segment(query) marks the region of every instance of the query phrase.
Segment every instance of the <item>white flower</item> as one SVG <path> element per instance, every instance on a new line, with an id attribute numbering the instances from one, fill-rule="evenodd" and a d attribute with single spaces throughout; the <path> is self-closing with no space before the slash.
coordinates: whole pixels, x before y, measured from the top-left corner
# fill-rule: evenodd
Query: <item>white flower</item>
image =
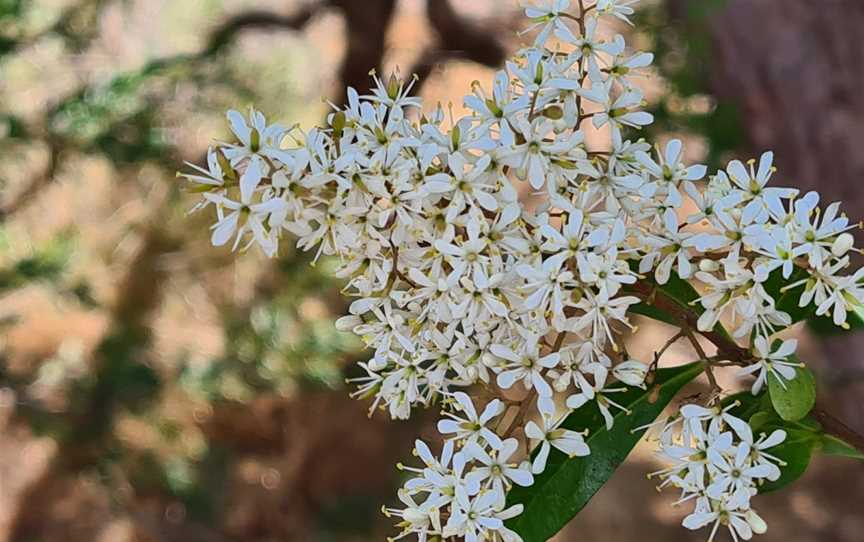
<path id="1" fill-rule="evenodd" d="M 466 476 L 466 480 L 472 483 L 477 483 L 495 493 L 498 498 L 498 506 L 503 508 L 506 491 L 514 484 L 525 487 L 533 485 L 533 476 L 531 471 L 516 464 L 508 462 L 517 450 L 519 446 L 519 441 L 513 437 L 503 441 L 500 449 L 491 452 L 491 454 L 475 443 L 471 443 L 465 447 L 466 452 L 478 463 Z"/>
<path id="2" fill-rule="evenodd" d="M 766 383 L 769 375 L 773 375 L 784 389 L 787 381 L 796 377 L 796 368 L 803 366 L 800 362 L 790 361 L 790 357 L 795 351 L 797 347 L 797 340 L 793 339 L 783 341 L 776 349 L 772 350 L 765 337 L 759 336 L 754 339 L 754 353 L 758 360 L 756 363 L 739 371 L 739 376 L 750 375 L 759 372 L 751 388 L 753 395 L 757 395 Z"/>
<path id="3" fill-rule="evenodd" d="M 601 13 L 612 15 L 628 23 L 633 24 L 628 17 L 634 13 L 634 8 L 632 6 L 640 0 L 597 0 L 596 9 Z"/>
<path id="4" fill-rule="evenodd" d="M 578 267 L 580 272 L 579 277 L 583 283 L 596 286 L 603 296 L 610 297 L 615 296 L 624 284 L 634 284 L 637 278 L 625 261 L 618 259 L 617 249 L 613 248 L 601 254 L 591 252 L 578 254 L 577 259 Z"/>
<path id="5" fill-rule="evenodd" d="M 682 525 L 691 530 L 697 530 L 706 526 L 712 525 L 709 541 L 714 539 L 720 524 L 726 525 L 733 539 L 737 542 L 739 537 L 745 540 L 751 540 L 753 533 L 761 534 L 766 531 L 767 527 L 762 519 L 753 510 L 739 511 L 722 502 L 716 504 L 714 510 L 704 510 L 695 512 L 684 519 Z"/>
<path id="6" fill-rule="evenodd" d="M 447 213 L 447 220 L 453 220 L 468 206 L 478 206 L 485 210 L 492 211 L 496 210 L 498 206 L 497 202 L 493 196 L 486 191 L 492 191 L 494 187 L 488 184 L 486 170 L 492 158 L 487 155 L 480 159 L 470 170 L 466 171 L 468 163 L 462 154 L 457 152 L 450 155 L 448 161 L 452 176 L 447 181 L 439 176 L 428 179 L 424 189 L 433 194 L 449 193 L 451 197 Z"/>
<path id="7" fill-rule="evenodd" d="M 509 79 L 506 71 L 501 70 L 494 76 L 492 96 L 487 96 L 479 85 L 473 85 L 473 94 L 466 95 L 464 99 L 465 106 L 474 111 L 482 121 L 491 123 L 496 122 L 500 119 L 508 118 L 516 112 L 524 110 L 530 106 L 530 98 L 527 94 L 515 95 L 511 90 Z"/>
<path id="8" fill-rule="evenodd" d="M 594 115 L 592 122 L 596 128 L 601 128 L 607 124 L 611 125 L 613 132 L 619 133 L 625 127 L 639 128 L 653 123 L 653 115 L 636 109 L 642 105 L 643 96 L 640 91 L 630 90 L 623 93 L 614 100 L 607 98 L 601 102 L 604 110 Z"/>
<path id="9" fill-rule="evenodd" d="M 453 397 L 461 412 L 462 416 L 447 411 L 443 414 L 449 418 L 438 421 L 437 429 L 442 435 L 448 435 L 450 439 L 465 439 L 471 442 L 477 442 L 482 438 L 484 442 L 496 449 L 500 449 L 502 445 L 501 438 L 485 426 L 505 410 L 505 405 L 500 401 L 496 399 L 487 404 L 482 413 L 478 414 L 469 396 L 463 392 L 454 392 Z"/>
<path id="10" fill-rule="evenodd" d="M 649 369 L 648 365 L 636 360 L 630 360 L 617 364 L 613 369 L 613 374 L 615 378 L 627 385 L 645 388 L 645 380 L 648 374 Z"/>
<path id="11" fill-rule="evenodd" d="M 744 509 L 749 508 L 751 496 L 756 492 L 754 480 L 768 477 L 772 471 L 768 465 L 750 465 L 750 448 L 745 441 L 737 446 L 734 454 L 730 454 L 731 460 L 715 450 L 708 450 L 709 469 L 713 472 L 711 485 L 706 488 L 706 495 L 711 498 L 719 500 L 725 497 L 730 506 Z"/>
<path id="12" fill-rule="evenodd" d="M 526 437 L 533 440 L 540 441 L 531 468 L 533 474 L 538 474 L 544 471 L 549 454 L 552 447 L 558 449 L 569 457 L 578 457 L 590 455 L 590 449 L 586 443 L 582 434 L 571 430 L 560 428 L 567 417 L 562 417 L 556 421 L 551 416 L 543 415 L 542 420 L 543 426 L 542 428 L 532 421 L 527 422 L 524 430 Z"/>
<path id="13" fill-rule="evenodd" d="M 659 154 L 660 162 L 655 162 L 646 152 L 637 152 L 636 157 L 639 161 L 645 167 L 658 191 L 658 195 L 666 195 L 666 203 L 674 207 L 680 207 L 683 199 L 679 189 L 683 182 L 685 188 L 695 181 L 704 178 L 707 168 L 703 165 L 686 166 L 681 162 L 683 151 L 683 146 L 681 140 L 673 139 L 667 144 L 665 153 Z"/>
<path id="14" fill-rule="evenodd" d="M 639 299 L 633 296 L 623 296 L 610 299 L 602 289 L 598 296 L 586 295 L 576 306 L 585 311 L 583 315 L 572 321 L 572 332 L 585 332 L 590 330 L 590 336 L 593 343 L 598 347 L 602 347 L 608 342 L 612 344 L 613 349 L 617 348 L 613 335 L 611 324 L 617 321 L 629 327 L 629 321 L 626 314 L 630 306 L 638 303 Z"/>
<path id="15" fill-rule="evenodd" d="M 755 465 L 765 465 L 768 469 L 768 473 L 764 477 L 771 481 L 775 481 L 780 478 L 781 472 L 777 465 L 786 465 L 783 461 L 765 451 L 778 445 L 785 441 L 787 434 L 784 430 L 778 429 L 769 434 L 762 434 L 757 442 L 743 441 L 750 446 L 750 460 Z"/>
<path id="16" fill-rule="evenodd" d="M 553 447 L 573 457 L 589 453 L 583 435 L 560 427 L 570 412 L 593 402 L 610 430 L 616 409 L 629 413 L 630 401 L 615 401 L 615 393 L 648 386 L 649 366 L 630 359 L 626 348 L 637 328 L 631 322 L 634 305 L 653 302 L 640 280 L 666 285 L 675 273 L 700 293 L 688 321 L 702 309 L 695 326 L 710 339 L 720 321 L 732 323 L 727 341 L 752 341 L 752 363 L 741 372 L 755 376 L 752 392 L 759 393 L 772 373 L 783 386 L 795 375 L 794 340 L 770 349 L 773 334 L 793 323 L 772 286 L 781 279 L 780 295 L 799 295 L 798 304 L 847 328 L 849 317 L 864 310 L 864 269 L 849 271 L 856 249 L 849 230 L 855 226 L 834 203 L 820 210 L 818 194 L 767 185 L 774 171 L 771 153 L 748 165 L 734 161 L 703 183 L 705 166 L 684 164 L 682 142 L 674 140 L 652 154 L 652 143 L 631 135 L 651 122 L 637 79 L 654 57 L 627 48 L 624 36 L 600 31 L 613 18 L 629 22 L 635 0 L 545 1 L 525 8 L 538 37 L 495 74 L 489 93 L 475 83 L 463 100 L 470 114 L 454 119 L 440 107 L 415 114 L 422 101 L 410 95 L 414 82 L 373 76 L 372 92 L 364 96 L 348 88 L 346 107 L 335 107 L 324 126 L 302 130 L 268 123 L 262 113 L 227 113 L 234 140 L 208 149 L 206 165 L 181 175 L 201 198 L 195 209 L 214 207 L 211 243 L 246 248 L 256 245 L 273 258 L 284 244 L 314 253 L 313 264 L 327 256 L 352 303 L 336 328 L 354 333 L 375 353 L 361 363 L 353 394 L 396 419 L 407 419 L 418 406 L 442 405 L 444 446 L 437 457 L 422 441 L 414 445 L 422 466 L 402 468 L 410 474 L 399 495 L 402 505 L 384 511 L 398 519 L 401 538 L 416 534 L 420 541 L 459 536 L 471 540 L 515 542 L 520 538 L 503 524 L 523 511 L 519 506 L 504 509 L 508 489 L 531 481 L 528 463 L 516 464 L 516 450 L 536 443 L 533 471 L 542 471 Z M 662 457 L 672 465 L 654 473 L 681 492 L 678 503 L 695 503 L 685 527 L 729 525 L 733 537 L 747 537 L 766 528 L 748 505 L 761 480 L 777 480 L 782 464 L 770 451 L 786 437 L 782 430 L 755 439 L 749 424 L 734 415 L 735 405 L 693 405 L 657 424 Z M 542 420 L 505 416 L 507 436 L 496 422 L 517 383 L 525 390 L 524 406 L 537 404 Z M 741 349 L 721 346 L 708 355 L 723 365 L 744 360 Z M 484 408 L 478 413 L 467 391 L 484 388 Z M 566 412 L 556 412 L 554 390 L 566 398 Z M 591 125 L 600 130 L 588 149 L 585 136 Z M 529 188 L 531 203 L 519 200 Z"/>
<path id="17" fill-rule="evenodd" d="M 403 535 L 414 534 L 418 536 L 418 540 L 428 540 L 427 536 L 441 532 L 440 508 L 434 498 L 429 498 L 418 504 L 416 497 L 405 491 L 399 491 L 398 496 L 405 508 L 385 508 L 384 513 L 389 517 L 397 517 L 401 519 L 400 525 Z"/>
<path id="18" fill-rule="evenodd" d="M 776 480 L 781 475 L 777 464 L 786 465 L 764 450 L 780 444 L 785 438 L 785 431 L 778 430 L 769 435 L 762 435 L 754 444 L 751 430 L 743 421 L 729 414 L 727 409 L 709 409 L 696 405 L 684 405 L 681 412 L 687 424 L 667 423 L 668 435 L 660 440 L 660 456 L 672 462 L 669 467 L 652 474 L 660 476 L 664 480 L 660 487 L 673 486 L 682 492 L 676 504 L 695 502 L 694 510 L 683 521 L 684 527 L 693 530 L 711 526 L 709 540 L 713 540 L 720 525 L 727 525 L 734 540 L 751 538 L 753 533 L 763 533 L 768 527 L 751 507 L 751 500 L 758 492 L 757 487 L 762 480 Z M 733 431 L 723 430 L 728 423 Z"/>
<path id="19" fill-rule="evenodd" d="M 205 193 L 205 197 L 216 205 L 219 220 L 212 228 L 211 243 L 215 246 L 222 246 L 232 238 L 236 238 L 232 250 L 237 249 L 246 232 L 253 235 L 250 243 L 257 242 L 270 257 L 275 253 L 276 245 L 275 236 L 278 231 L 267 228 L 266 223 L 268 218 L 280 212 L 284 207 L 285 201 L 274 196 L 252 204 L 253 196 L 263 176 L 261 160 L 253 159 L 239 179 L 241 200 L 235 201 L 223 195 Z"/>
<path id="20" fill-rule="evenodd" d="M 766 187 L 767 184 L 775 170 L 773 166 L 773 153 L 769 151 L 764 153 L 760 159 L 758 169 L 755 169 L 755 159 L 749 162 L 749 170 L 738 160 L 731 161 L 727 168 L 728 177 L 736 187 L 728 197 L 732 201 L 746 202 L 743 212 L 742 219 L 747 222 L 753 221 L 761 223 L 767 221 L 769 209 L 776 209 L 782 206 L 780 199 L 792 197 L 798 194 L 798 189 Z"/>
<path id="21" fill-rule="evenodd" d="M 232 170 L 223 172 L 222 161 L 226 166 L 230 167 L 225 158 L 221 150 L 210 147 L 207 152 L 207 170 L 189 162 L 184 163 L 194 169 L 196 173 L 187 174 L 181 173 L 179 175 L 192 182 L 214 187 L 222 187 L 225 183 L 225 174 L 232 175 L 236 173 Z"/>
<path id="22" fill-rule="evenodd" d="M 568 397 L 566 401 L 567 407 L 574 410 L 580 408 L 590 401 L 595 401 L 604 419 L 607 430 L 611 430 L 614 424 L 614 417 L 610 409 L 615 408 L 628 414 L 631 413 L 629 409 L 611 399 L 609 394 L 627 391 L 626 388 L 611 388 L 605 387 L 606 377 L 608 370 L 602 366 L 598 366 L 594 368 L 595 378 L 594 388 L 589 391 L 581 391 Z"/>
<path id="23" fill-rule="evenodd" d="M 288 131 L 279 124 L 272 124 L 268 126 L 264 114 L 250 107 L 248 123 L 242 114 L 234 110 L 230 110 L 227 115 L 232 132 L 239 141 L 239 144 L 227 146 L 224 151 L 226 157 L 230 160 L 232 165 L 238 164 L 241 160 L 255 156 L 265 156 L 288 165 L 292 163 L 291 155 L 280 148 L 281 141 Z"/>
<path id="24" fill-rule="evenodd" d="M 500 344 L 493 344 L 490 349 L 491 353 L 505 361 L 497 378 L 498 385 L 504 389 L 509 389 L 517 382 L 521 381 L 526 390 L 532 388 L 542 397 L 552 397 L 552 389 L 543 375 L 542 371 L 556 366 L 560 360 L 560 354 L 556 352 L 544 356 L 540 355 L 539 337 L 529 335 L 525 340 L 519 353 L 514 352 L 510 347 Z"/>
<path id="25" fill-rule="evenodd" d="M 680 278 L 687 279 L 693 275 L 693 269 L 690 262 L 689 239 L 688 235 L 680 233 L 677 218 L 674 213 L 664 215 L 666 231 L 661 234 L 647 234 L 644 238 L 646 254 L 639 264 L 639 272 L 646 273 L 653 268 L 656 281 L 662 285 L 669 281 L 673 265 L 677 268 L 677 273 Z"/>
<path id="26" fill-rule="evenodd" d="M 581 158 L 575 151 L 582 142 L 584 137 L 579 131 L 569 135 L 560 135 L 552 134 L 552 138 L 548 137 L 553 129 L 552 123 L 543 117 L 539 117 L 531 122 L 518 118 L 502 126 L 506 137 L 514 142 L 502 155 L 503 162 L 517 169 L 521 177 L 526 178 L 533 189 L 539 190 L 547 183 L 549 174 L 556 161 L 563 162 Z M 515 143 L 516 137 L 509 132 L 510 123 L 525 143 Z"/>
<path id="27" fill-rule="evenodd" d="M 561 19 L 560 14 L 566 12 L 570 5 L 570 0 L 542 0 L 542 2 L 529 4 L 524 4 L 526 17 L 533 20 L 534 24 L 527 28 L 523 33 L 529 32 L 539 27 L 542 28 L 535 39 L 534 45 L 538 47 L 544 45 L 555 28 L 567 28 Z"/>
<path id="28" fill-rule="evenodd" d="M 524 308 L 530 310 L 538 310 L 544 313 L 550 309 L 554 315 L 562 315 L 566 288 L 573 280 L 573 272 L 560 269 L 566 257 L 566 253 L 560 253 L 557 255 L 546 259 L 539 268 L 526 264 L 520 264 L 515 271 L 527 281 L 522 290 L 531 293 L 524 301 Z"/>

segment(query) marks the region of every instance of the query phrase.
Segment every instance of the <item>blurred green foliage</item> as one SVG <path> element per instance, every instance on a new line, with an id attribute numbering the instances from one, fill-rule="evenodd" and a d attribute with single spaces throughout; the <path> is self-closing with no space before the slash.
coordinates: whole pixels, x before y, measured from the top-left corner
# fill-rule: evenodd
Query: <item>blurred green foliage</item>
<path id="1" fill-rule="evenodd" d="M 89 473 L 112 493 L 129 483 L 138 494 L 159 494 L 167 502 L 180 501 L 190 519 L 213 519 L 225 497 L 225 485 L 242 454 L 229 443 L 211 441 L 205 430 L 164 411 L 167 398 L 185 394 L 188 407 L 206 404 L 211 412 L 226 403 L 244 403 L 269 394 L 287 400 L 306 388 L 341 388 L 343 363 L 359 354 L 359 340 L 334 330 L 332 316 L 344 310 L 330 261 L 311 268 L 308 256 L 292 253 L 263 266 L 267 284 L 258 286 L 251 300 L 232 301 L 229 295 L 220 306 L 224 351 L 213 357 L 182 353 L 177 360 L 159 359 L 154 349 L 153 322 L 169 292 L 171 277 L 162 264 L 167 254 L 177 254 L 184 240 L 171 221 L 186 205 L 173 174 L 192 158 L 166 131 L 166 116 L 179 84 L 224 93 L 240 104 L 257 92 L 235 76 L 225 56 L 231 53 L 231 36 L 221 36 L 222 44 L 205 46 L 199 53 L 182 53 L 146 61 L 139 68 L 115 74 L 102 81 L 86 81 L 68 94 L 56 96 L 40 115 L 22 115 L 13 103 L 0 103 L 0 159 L 19 153 L 21 148 L 42 145 L 51 154 L 45 176 L 33 178 L 34 191 L 54 182 L 55 174 L 84 155 L 99 158 L 134 179 L 148 166 L 171 183 L 170 207 L 155 211 L 155 219 L 136 234 L 142 243 L 124 276 L 118 277 L 121 298 L 110 302 L 98 298 L 87 261 L 100 255 L 82 253 L 74 230 L 65 230 L 34 248 L 0 230 L 0 300 L 31 284 L 41 284 L 78 309 L 108 316 L 108 330 L 85 360 L 69 363 L 58 355 L 24 370 L 8 368 L 11 353 L 0 341 L 0 387 L 14 391 L 17 401 L 16 416 L 38 434 L 53 437 L 61 450 L 49 472 L 60 477 Z M 0 66 L 44 39 L 61 40 L 68 55 L 85 50 L 98 33 L 102 11 L 113 2 L 105 0 L 83 0 L 67 4 L 48 24 L 38 28 L 29 23 L 43 6 L 24 0 L 0 0 Z M 148 427 L 158 438 L 155 446 L 129 442 L 118 432 L 121 421 L 131 419 Z M 2 196 L 9 209 L 0 208 L 0 221 L 14 222 L 18 203 L 7 193 Z M 222 108 L 201 95 L 196 105 L 221 118 Z M 20 317 L 3 313 L 0 331 L 20 323 Z M 218 257 L 215 269 L 231 270 L 234 257 Z M 200 245 L 207 236 L 200 228 L 188 234 Z M 0 181 L 9 186 L 8 169 Z M 190 448 L 189 438 L 203 440 Z M 32 197 L 25 182 L 24 198 Z"/>
<path id="2" fill-rule="evenodd" d="M 727 0 L 689 0 L 679 4 L 685 9 L 675 18 L 666 4 L 662 2 L 647 6 L 637 12 L 635 23 L 648 37 L 655 56 L 655 64 L 668 87 L 651 110 L 655 117 L 655 123 L 646 130 L 648 140 L 656 139 L 658 135 L 671 133 L 688 134 L 702 137 L 709 147 L 706 161 L 711 171 L 724 167 L 730 153 L 740 148 L 746 140 L 737 104 L 711 95 L 709 91 L 710 70 L 712 61 L 710 35 L 704 28 L 710 17 L 724 6 Z"/>
<path id="3" fill-rule="evenodd" d="M 360 341 L 354 335 L 337 331 L 330 320 L 305 315 L 299 299 L 323 309 L 325 301 L 315 297 L 314 292 L 330 292 L 330 303 L 341 307 L 345 301 L 333 295 L 332 262 L 326 260 L 311 268 L 307 254 L 279 259 L 276 264 L 278 288 L 258 297 L 250 307 L 233 307 L 223 312 L 223 327 L 226 349 L 223 355 L 202 367 L 187 361 L 180 374 L 181 382 L 191 393 L 200 394 L 210 400 L 225 398 L 244 402 L 264 392 L 274 392 L 288 396 L 295 386 L 340 388 L 342 381 L 342 369 L 333 362 L 361 349 Z"/>
<path id="4" fill-rule="evenodd" d="M 54 240 L 42 246 L 34 248 L 30 253 L 0 264 L 0 295 L 9 290 L 20 287 L 35 281 L 55 282 L 59 280 L 74 248 L 74 240 L 71 234 L 66 233 L 57 236 Z M 11 250 L 10 241 L 7 236 L 7 232 L 0 227 L 0 254 Z"/>

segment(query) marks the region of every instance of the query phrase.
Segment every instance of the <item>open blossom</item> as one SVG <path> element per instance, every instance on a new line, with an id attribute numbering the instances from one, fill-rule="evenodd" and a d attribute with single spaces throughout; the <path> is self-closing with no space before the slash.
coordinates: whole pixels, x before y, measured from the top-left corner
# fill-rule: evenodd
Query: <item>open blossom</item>
<path id="1" fill-rule="evenodd" d="M 752 386 L 752 393 L 756 396 L 767 383 L 769 377 L 776 378 L 781 385 L 785 387 L 787 381 L 794 379 L 796 375 L 796 368 L 801 366 L 800 362 L 790 361 L 790 357 L 795 351 L 797 347 L 797 341 L 793 339 L 784 341 L 775 349 L 770 348 L 767 341 L 764 337 L 757 337 L 754 342 L 754 352 L 757 358 L 757 362 L 741 370 L 739 375 L 750 375 L 756 373 L 757 377 Z"/>
<path id="2" fill-rule="evenodd" d="M 603 30 L 612 19 L 631 22 L 636 0 L 545 0 L 525 5 L 534 44 L 515 53 L 487 87 L 474 83 L 464 100 L 468 115 L 448 120 L 441 108 L 414 116 L 422 101 L 410 95 L 414 82 L 375 76 L 368 96 L 349 88 L 347 105 L 329 113 L 325 127 L 288 130 L 257 111 L 227 113 L 233 140 L 208 149 L 206 166 L 181 175 L 202 198 L 193 210 L 214 213 L 210 243 L 245 249 L 256 247 L 273 258 L 287 242 L 332 262 L 352 303 L 337 328 L 357 335 L 369 350 L 352 393 L 395 419 L 408 419 L 416 408 L 441 407 L 441 450 L 420 441 L 414 447 L 422 466 L 399 466 L 410 475 L 387 514 L 396 519 L 399 537 L 514 542 L 522 539 L 506 523 L 524 511 L 522 505 L 506 506 L 511 488 L 530 485 L 545 469 L 554 448 L 574 460 L 593 454 L 583 428 L 573 426 L 589 408 L 606 432 L 643 405 L 631 393 L 656 397 L 659 356 L 651 365 L 634 360 L 626 350 L 642 316 L 665 312 L 657 296 L 686 282 L 695 286 L 692 298 L 663 320 L 683 328 L 673 339 L 720 336 L 731 344 L 713 354 L 698 353 L 702 365 L 734 361 L 757 395 L 772 377 L 785 387 L 796 375 L 795 340 L 774 343 L 775 333 L 793 324 L 789 301 L 846 328 L 864 309 L 864 269 L 850 271 L 855 250 L 850 222 L 834 203 L 820 211 L 818 195 L 776 185 L 772 153 L 746 163 L 735 160 L 706 178 L 706 166 L 686 163 L 683 142 L 673 139 L 662 149 L 639 137 L 639 129 L 652 123 L 637 81 L 654 56 L 628 49 L 625 38 Z M 672 465 L 655 474 L 695 506 L 683 523 L 688 529 L 727 526 L 732 536 L 747 539 L 767 526 L 749 505 L 759 483 L 778 479 L 783 464 L 771 451 L 787 437 L 784 431 L 759 436 L 714 394 L 703 404 L 689 404 L 661 424 L 661 456 Z M 606 142 L 585 139 L 591 128 L 609 128 Z M 530 206 L 518 197 L 531 192 Z"/>
<path id="3" fill-rule="evenodd" d="M 445 435 L 450 435 L 454 438 L 465 439 L 469 442 L 477 442 L 480 438 L 494 448 L 501 448 L 502 443 L 499 437 L 486 426 L 492 419 L 503 412 L 503 404 L 497 400 L 490 402 L 479 415 L 470 398 L 464 392 L 455 392 L 454 397 L 462 412 L 463 416 L 445 412 L 450 418 L 442 420 L 438 423 L 438 431 Z"/>
<path id="4" fill-rule="evenodd" d="M 565 420 L 564 416 L 556 421 L 549 415 L 543 415 L 542 420 L 542 426 L 532 421 L 528 422 L 525 427 L 525 434 L 528 439 L 539 441 L 539 449 L 532 463 L 531 471 L 536 474 L 544 471 L 549 454 L 553 447 L 566 454 L 570 457 L 585 456 L 590 454 L 590 448 L 585 442 L 583 435 L 577 432 L 560 427 Z"/>
<path id="5" fill-rule="evenodd" d="M 764 451 L 782 443 L 786 437 L 785 431 L 777 430 L 770 435 L 764 435 L 755 443 L 745 421 L 729 413 L 730 407 L 710 411 L 698 405 L 683 406 L 681 412 L 687 423 L 679 425 L 669 425 L 670 436 L 661 440 L 660 457 L 672 463 L 670 467 L 653 474 L 663 480 L 661 486 L 678 487 L 682 495 L 678 503 L 694 502 L 694 510 L 681 522 L 685 528 L 696 530 L 708 526 L 711 530 L 708 540 L 713 540 L 719 527 L 725 524 L 734 540 L 749 540 L 753 533 L 765 532 L 767 526 L 751 506 L 751 500 L 757 493 L 757 487 L 761 480 L 776 480 L 779 475 L 778 465 L 782 461 Z"/>

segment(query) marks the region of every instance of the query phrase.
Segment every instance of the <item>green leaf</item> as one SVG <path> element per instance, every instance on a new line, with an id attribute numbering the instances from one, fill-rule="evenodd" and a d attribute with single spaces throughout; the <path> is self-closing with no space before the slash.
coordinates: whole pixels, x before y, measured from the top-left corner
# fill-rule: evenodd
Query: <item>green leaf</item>
<path id="1" fill-rule="evenodd" d="M 772 405 L 781 418 L 787 421 L 793 422 L 803 419 L 811 410 L 815 403 L 816 395 L 815 380 L 811 371 L 805 367 L 798 367 L 794 379 L 781 381 L 774 373 L 770 374 L 768 378 L 768 387 Z M 797 361 L 797 357 L 793 355 L 788 358 L 792 361 Z"/>
<path id="2" fill-rule="evenodd" d="M 749 419 L 760 411 L 771 410 L 770 400 L 766 395 L 764 389 L 758 395 L 754 395 L 749 391 L 742 391 L 726 397 L 720 402 L 724 408 L 733 403 L 738 403 L 730 412 L 731 414 L 742 419 Z"/>
<path id="3" fill-rule="evenodd" d="M 656 284 L 652 276 L 643 280 L 648 281 L 670 298 L 683 307 L 689 310 L 693 310 L 700 314 L 704 311 L 700 304 L 691 305 L 689 304 L 699 298 L 698 292 L 694 289 L 690 283 L 680 278 L 674 271 L 670 276 L 668 282 L 661 286 Z M 666 312 L 659 309 L 653 305 L 645 302 L 642 302 L 630 308 L 632 312 L 646 316 L 669 324 L 678 326 L 681 323 L 676 318 Z M 631 262 L 631 270 L 638 271 L 638 265 L 635 260 Z"/>
<path id="4" fill-rule="evenodd" d="M 777 481 L 767 481 L 759 487 L 759 493 L 765 493 L 778 490 L 790 484 L 802 476 L 806 470 L 811 459 L 813 450 L 818 441 L 818 436 L 810 431 L 786 428 L 787 436 L 785 441 L 779 445 L 769 449 L 768 453 L 782 460 L 785 464 L 780 466 L 781 476 Z"/>
<path id="5" fill-rule="evenodd" d="M 556 449 L 551 453 L 545 471 L 536 477 L 534 485 L 528 488 L 514 487 L 508 495 L 508 505 L 524 504 L 523 513 L 508 522 L 508 526 L 519 534 L 525 542 L 539 542 L 547 540 L 562 528 L 583 508 L 623 461 L 645 432 L 633 429 L 653 422 L 680 389 L 703 371 L 702 364 L 696 363 L 684 366 L 658 370 L 655 385 L 646 390 L 632 388 L 614 396 L 615 401 L 628 408 L 632 413 L 617 412 L 612 430 L 607 431 L 596 403 L 589 404 L 571 414 L 563 426 L 575 430 L 589 429 L 589 435 L 586 440 L 591 449 L 590 456 L 570 459 Z"/>
<path id="6" fill-rule="evenodd" d="M 754 432 L 764 431 L 769 425 L 778 421 L 777 416 L 775 412 L 759 411 L 749 418 L 749 424 Z"/>
<path id="7" fill-rule="evenodd" d="M 672 325 L 677 326 L 679 325 L 679 321 L 670 314 L 644 302 L 642 302 L 637 304 L 630 306 L 629 311 L 635 314 L 637 314 Z"/>
<path id="8" fill-rule="evenodd" d="M 856 459 L 864 460 L 864 452 L 860 451 L 836 436 L 827 434 L 823 434 L 820 441 L 822 453 L 829 455 L 841 456 Z"/>

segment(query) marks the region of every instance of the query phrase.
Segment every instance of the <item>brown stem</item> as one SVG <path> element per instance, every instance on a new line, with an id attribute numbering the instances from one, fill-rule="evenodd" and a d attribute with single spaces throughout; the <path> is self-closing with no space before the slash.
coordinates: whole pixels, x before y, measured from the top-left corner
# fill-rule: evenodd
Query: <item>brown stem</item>
<path id="1" fill-rule="evenodd" d="M 653 362 L 649 368 L 649 372 L 652 372 L 656 370 L 659 364 L 661 358 L 665 353 L 673 344 L 686 335 L 686 333 L 682 330 L 677 333 L 666 342 L 661 349 L 655 352 Z"/>
<path id="2" fill-rule="evenodd" d="M 694 311 L 683 306 L 660 290 L 656 289 L 651 282 L 643 281 L 638 281 L 630 289 L 644 299 L 650 299 L 650 304 L 661 310 L 670 314 L 682 323 L 682 329 L 696 330 L 716 347 L 718 355 L 732 362 L 745 362 L 753 357 L 750 352 L 723 334 L 713 330 L 709 331 L 698 331 L 698 316 Z"/>
<path id="3" fill-rule="evenodd" d="M 559 352 L 567 335 L 567 331 L 562 331 L 557 335 L 556 340 L 552 348 L 552 352 Z"/>
<path id="4" fill-rule="evenodd" d="M 380 73 L 386 48 L 386 36 L 396 10 L 396 0 L 366 0 L 361 2 L 354 0 L 328 0 L 327 4 L 339 9 L 345 18 L 347 39 L 347 49 L 339 71 L 341 87 L 353 87 L 359 94 L 367 94 L 370 90 L 370 68 Z M 341 89 L 333 101 L 338 104 L 344 104 L 347 96 Z"/>
<path id="5" fill-rule="evenodd" d="M 682 322 L 682 330 L 689 335 L 694 346 L 707 365 L 706 374 L 714 387 L 713 376 L 710 371 L 711 365 L 725 366 L 730 365 L 745 366 L 752 357 L 750 351 L 742 347 L 721 333 L 713 331 L 699 333 L 715 345 L 717 349 L 717 355 L 709 358 L 705 357 L 704 352 L 693 334 L 692 330 L 697 328 L 698 315 L 693 311 L 684 307 L 648 282 L 638 282 L 631 288 L 635 293 L 646 300 L 651 299 L 650 303 L 657 308 L 669 313 Z M 843 440 L 860 451 L 864 452 L 864 436 L 858 433 L 820 407 L 813 410 L 812 415 L 822 426 L 825 432 Z M 728 363 L 715 363 L 724 360 Z"/>
<path id="6" fill-rule="evenodd" d="M 517 413 L 507 429 L 505 436 L 505 438 L 509 438 L 513 436 L 518 428 L 523 427 L 523 423 L 531 408 L 535 404 L 536 395 L 532 394 L 523 399 Z"/>
<path id="7" fill-rule="evenodd" d="M 864 436 L 858 433 L 849 427 L 822 408 L 817 406 L 813 410 L 811 414 L 820 424 L 825 432 L 839 438 L 855 448 L 864 454 Z"/>

